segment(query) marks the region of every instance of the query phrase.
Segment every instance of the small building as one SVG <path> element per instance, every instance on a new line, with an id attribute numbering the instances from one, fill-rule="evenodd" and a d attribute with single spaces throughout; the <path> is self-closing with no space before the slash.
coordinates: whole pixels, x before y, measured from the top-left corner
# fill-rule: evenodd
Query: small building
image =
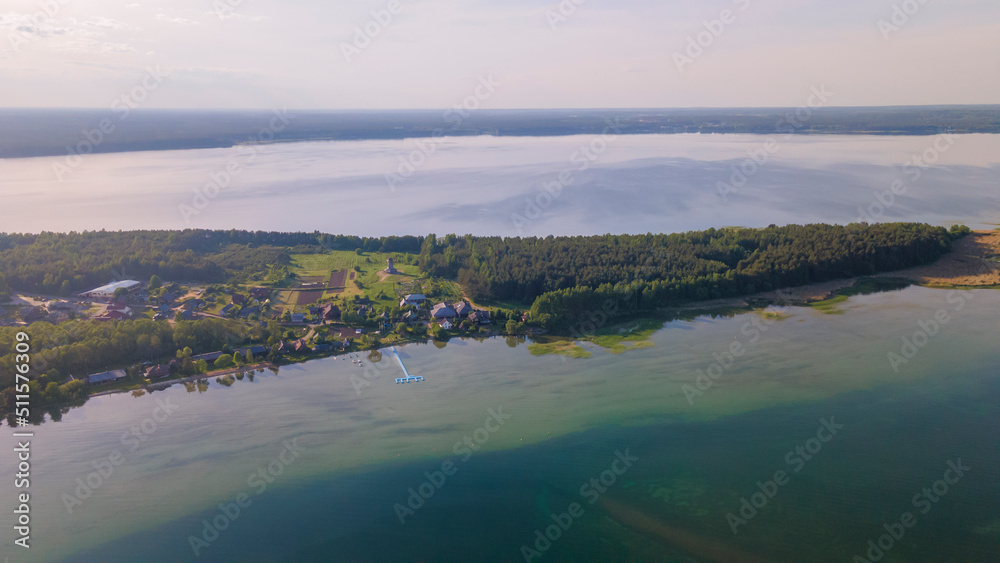
<path id="1" fill-rule="evenodd" d="M 454 309 L 458 317 L 466 317 L 474 310 L 470 304 L 463 300 L 454 305 Z"/>
<path id="2" fill-rule="evenodd" d="M 304 313 L 292 313 L 291 316 L 291 323 L 304 324 L 306 321 L 306 317 Z"/>
<path id="3" fill-rule="evenodd" d="M 154 379 L 161 378 L 169 376 L 171 372 L 169 364 L 159 364 L 157 365 L 151 366 L 146 370 L 145 375 L 148 379 Z"/>
<path id="4" fill-rule="evenodd" d="M 287 354 L 293 352 L 293 346 L 284 341 L 282 341 L 278 348 L 277 352 L 280 354 Z"/>
<path id="5" fill-rule="evenodd" d="M 313 347 L 313 351 L 321 353 L 329 352 L 333 350 L 333 346 L 329 343 L 321 343 L 317 344 Z"/>
<path id="6" fill-rule="evenodd" d="M 133 280 L 123 280 L 115 282 L 91 290 L 81 294 L 82 296 L 101 299 L 109 299 L 114 297 L 116 290 L 121 289 L 125 289 L 129 294 L 138 291 L 142 287 L 140 282 Z"/>
<path id="7" fill-rule="evenodd" d="M 468 317 L 469 322 L 475 325 L 485 325 L 491 323 L 490 315 L 488 311 L 481 311 L 477 310 L 470 313 Z"/>
<path id="8" fill-rule="evenodd" d="M 271 289 L 264 287 L 256 287 L 250 289 L 250 296 L 256 299 L 261 300 L 268 299 L 271 293 Z"/>
<path id="9" fill-rule="evenodd" d="M 448 302 L 443 302 L 434 306 L 431 311 L 431 319 L 454 319 L 457 315 L 455 310 Z"/>
<path id="10" fill-rule="evenodd" d="M 86 377 L 86 382 L 92 385 L 102 385 L 119 381 L 127 377 L 125 370 L 114 370 L 91 375 Z"/>
<path id="11" fill-rule="evenodd" d="M 330 321 L 335 321 L 341 319 L 341 310 L 335 304 L 329 304 L 322 307 L 320 313 L 323 320 Z"/>
<path id="12" fill-rule="evenodd" d="M 223 316 L 227 316 L 233 309 L 235 304 L 231 303 L 225 306 L 221 309 L 219 314 Z"/>
<path id="13" fill-rule="evenodd" d="M 214 362 L 219 358 L 225 354 L 221 351 L 214 352 L 192 356 L 192 360 L 196 361 L 203 360 L 210 364 Z"/>
<path id="14" fill-rule="evenodd" d="M 419 307 L 426 301 L 426 297 L 422 294 L 410 294 L 404 296 L 400 303 L 400 307 L 404 307 L 410 305 Z"/>
<path id="15" fill-rule="evenodd" d="M 402 319 L 404 323 L 411 324 L 419 321 L 419 315 L 413 311 L 409 311 L 403 315 Z"/>
<path id="16" fill-rule="evenodd" d="M 234 350 L 235 353 L 239 353 L 241 356 L 245 357 L 249 351 L 254 357 L 263 355 L 267 355 L 269 349 L 265 346 L 261 345 L 257 345 L 253 346 L 240 348 Z"/>
<path id="17" fill-rule="evenodd" d="M 243 294 L 235 293 L 232 296 L 231 303 L 235 305 L 241 305 L 246 302 L 246 298 Z"/>
<path id="18" fill-rule="evenodd" d="M 293 350 L 298 353 L 308 353 L 312 351 L 308 346 L 305 341 L 300 339 L 296 341 L 293 347 Z"/>
<path id="19" fill-rule="evenodd" d="M 449 319 L 445 318 L 439 322 L 440 327 L 445 330 L 450 330 L 455 326 L 451 323 Z"/>
<path id="20" fill-rule="evenodd" d="M 385 273 L 392 275 L 399 274 L 402 273 L 394 267 L 394 259 L 390 257 L 387 261 L 387 267 Z"/>

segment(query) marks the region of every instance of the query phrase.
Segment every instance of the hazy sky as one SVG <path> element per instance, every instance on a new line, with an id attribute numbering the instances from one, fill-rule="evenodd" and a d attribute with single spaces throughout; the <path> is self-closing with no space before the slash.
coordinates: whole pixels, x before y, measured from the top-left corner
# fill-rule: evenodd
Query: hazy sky
<path id="1" fill-rule="evenodd" d="M 810 88 L 822 85 L 834 93 L 828 105 L 1000 103 L 1000 3 L 996 0 L 678 0 L 564 0 L 561 15 L 559 2 L 512 0 L 173 0 L 156 2 L 97 0 L 4 0 L 0 6 L 0 107 L 108 107 L 123 95 L 134 95 L 136 106 L 154 108 L 446 108 L 475 94 L 480 80 L 492 78 L 496 89 L 479 88 L 482 108 L 760 106 L 798 106 L 806 102 Z M 728 23 L 714 25 L 718 37 L 706 30 L 704 21 L 719 19 L 729 9 Z M 372 11 L 392 16 L 387 25 L 377 24 Z M 684 53 L 700 32 L 703 48 Z M 146 77 L 146 68 L 159 69 L 166 77 Z M 358 38 L 356 30 L 367 27 L 375 36 Z"/>

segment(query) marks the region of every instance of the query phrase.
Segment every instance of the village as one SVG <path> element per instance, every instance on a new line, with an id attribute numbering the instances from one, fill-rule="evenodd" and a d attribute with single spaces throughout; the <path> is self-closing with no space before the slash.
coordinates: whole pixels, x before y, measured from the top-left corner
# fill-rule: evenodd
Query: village
<path id="1" fill-rule="evenodd" d="M 222 382 L 253 370 L 343 353 L 354 353 L 411 341 L 446 340 L 453 336 L 495 336 L 492 326 L 495 317 L 508 318 L 507 312 L 476 307 L 465 298 L 433 300 L 423 293 L 401 293 L 415 283 L 399 283 L 396 296 L 387 304 L 384 286 L 373 296 L 368 296 L 360 282 L 345 291 L 359 271 L 335 271 L 325 281 L 304 277 L 288 287 L 189 284 L 159 280 L 156 276 L 145 282 L 129 279 L 115 281 L 68 298 L 39 295 L 15 294 L 1 323 L 8 326 L 24 326 L 36 322 L 62 323 L 87 320 L 105 322 L 148 320 L 173 325 L 210 319 L 226 319 L 279 331 L 278 342 L 261 342 L 209 351 L 182 349 L 172 358 L 150 358 L 144 362 L 87 374 L 69 374 L 69 380 L 79 380 L 91 387 L 90 394 L 103 393 L 107 389 L 125 390 L 171 380 L 214 377 Z M 391 257 L 387 259 L 387 269 L 376 272 L 378 280 L 406 280 L 409 276 L 396 268 Z"/>

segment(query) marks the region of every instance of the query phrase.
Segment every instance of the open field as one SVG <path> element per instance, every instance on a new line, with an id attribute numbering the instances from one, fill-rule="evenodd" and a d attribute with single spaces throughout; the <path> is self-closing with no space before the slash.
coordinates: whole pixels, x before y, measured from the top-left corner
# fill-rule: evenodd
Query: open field
<path id="1" fill-rule="evenodd" d="M 367 295 L 378 306 L 385 306 L 398 302 L 396 294 L 396 282 L 420 276 L 419 267 L 404 262 L 415 259 L 415 255 L 373 252 L 358 254 L 353 251 L 332 251 L 324 254 L 292 255 L 291 270 L 302 280 L 317 278 L 328 280 L 327 290 L 309 304 L 323 298 L 343 297 L 349 298 L 355 295 Z M 400 275 L 385 275 L 384 271 L 389 257 L 394 258 L 396 269 L 404 273 Z M 358 289 L 353 280 L 360 281 L 364 289 Z M 301 300 L 296 303 L 301 306 L 307 304 Z M 382 293 L 385 297 L 379 298 Z"/>

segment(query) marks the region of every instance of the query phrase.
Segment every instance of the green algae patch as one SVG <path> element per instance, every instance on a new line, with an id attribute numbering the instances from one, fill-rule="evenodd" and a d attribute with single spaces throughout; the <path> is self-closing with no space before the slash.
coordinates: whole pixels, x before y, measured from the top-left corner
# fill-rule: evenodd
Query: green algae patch
<path id="1" fill-rule="evenodd" d="M 760 317 L 764 320 L 775 321 L 782 321 L 787 319 L 791 317 L 791 315 L 777 311 L 764 310 L 760 310 L 758 313 Z"/>
<path id="2" fill-rule="evenodd" d="M 849 299 L 847 295 L 836 295 L 838 296 L 810 303 L 807 305 L 826 314 L 841 314 L 844 312 L 837 307 L 838 305 L 845 302 Z"/>
<path id="3" fill-rule="evenodd" d="M 615 354 L 620 354 L 630 351 L 653 347 L 654 343 L 648 340 L 654 333 L 663 328 L 664 322 L 650 319 L 642 319 L 622 326 L 615 326 L 602 329 L 587 339 L 596 345 Z"/>
<path id="4" fill-rule="evenodd" d="M 536 343 L 528 345 L 528 349 L 531 354 L 535 356 L 541 356 L 553 354 L 565 356 L 570 358 L 583 359 L 591 357 L 591 353 L 572 341 L 552 341 L 554 342 Z"/>

